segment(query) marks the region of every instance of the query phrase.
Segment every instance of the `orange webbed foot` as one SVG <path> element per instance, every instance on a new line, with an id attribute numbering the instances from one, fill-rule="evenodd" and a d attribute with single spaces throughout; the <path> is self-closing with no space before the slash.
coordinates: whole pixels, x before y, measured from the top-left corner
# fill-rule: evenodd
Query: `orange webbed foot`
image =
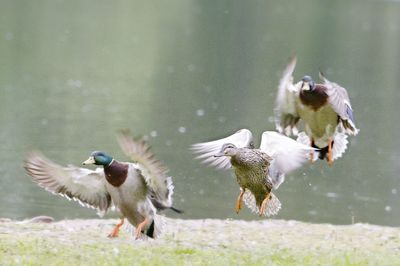
<path id="1" fill-rule="evenodd" d="M 242 207 L 242 203 L 243 197 L 245 190 L 241 188 L 240 187 L 240 192 L 241 190 L 240 194 L 237 199 L 235 209 L 237 214 L 238 214 Z"/>
<path id="2" fill-rule="evenodd" d="M 329 166 L 332 166 L 333 164 L 333 156 L 332 145 L 332 141 L 330 138 L 328 144 L 328 148 L 327 161 Z"/>
<path id="3" fill-rule="evenodd" d="M 310 158 L 309 160 L 312 165 L 314 162 L 314 152 L 312 149 L 310 152 Z M 311 147 L 315 146 L 314 145 L 314 141 L 312 137 L 310 140 L 311 144 Z"/>
<path id="4" fill-rule="evenodd" d="M 135 232 L 135 240 L 140 239 L 141 235 L 142 232 L 144 227 L 148 224 L 149 220 L 147 217 L 146 217 L 144 221 L 137 225 Z"/>
<path id="5" fill-rule="evenodd" d="M 272 197 L 269 192 L 268 192 L 265 197 L 260 207 L 259 211 L 260 217 L 265 216 L 266 210 L 267 205 L 269 201 Z"/>
<path id="6" fill-rule="evenodd" d="M 108 236 L 109 238 L 113 238 L 118 237 L 120 228 L 124 223 L 124 218 L 121 218 L 121 219 L 120 223 L 116 224 L 116 225 L 113 230 Z"/>

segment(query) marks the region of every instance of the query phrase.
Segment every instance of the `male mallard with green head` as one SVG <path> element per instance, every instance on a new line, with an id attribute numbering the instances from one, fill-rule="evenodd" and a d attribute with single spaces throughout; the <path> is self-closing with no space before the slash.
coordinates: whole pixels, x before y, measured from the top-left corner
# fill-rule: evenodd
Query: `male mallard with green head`
<path id="1" fill-rule="evenodd" d="M 247 129 L 241 129 L 232 135 L 222 139 L 192 145 L 192 150 L 196 153 L 200 154 L 197 158 L 215 167 L 222 169 L 228 169 L 232 167 L 234 169 L 237 181 L 240 187 L 240 194 L 236 202 L 236 213 L 240 211 L 243 200 L 250 209 L 261 216 L 268 216 L 277 214 L 282 205 L 277 197 L 272 193 L 272 189 L 277 189 L 284 180 L 285 174 L 301 166 L 307 159 L 308 154 L 313 148 L 297 142 L 276 132 L 267 131 L 262 134 L 261 144 L 259 149 L 254 148 L 252 133 Z"/>
<path id="2" fill-rule="evenodd" d="M 136 240 L 143 233 L 152 238 L 158 237 L 161 224 L 156 210 L 168 209 L 180 212 L 172 206 L 173 185 L 171 177 L 166 175 L 168 169 L 159 161 L 155 159 L 147 142 L 142 139 L 134 139 L 126 132 L 121 132 L 118 136 L 118 141 L 123 151 L 135 163 L 125 162 L 120 162 L 103 152 L 95 150 L 83 164 L 87 165 L 92 164 L 104 167 L 93 170 L 73 166 L 63 167 L 53 162 L 38 153 L 30 153 L 25 162 L 25 168 L 28 173 L 38 185 L 53 193 L 62 195 L 78 201 L 86 206 L 98 209 L 100 215 L 104 214 L 113 204 L 121 214 L 121 222 L 116 225 L 109 237 L 117 237 L 125 217 L 136 228 L 135 233 Z"/>
<path id="3" fill-rule="evenodd" d="M 318 158 L 327 160 L 329 165 L 332 165 L 333 161 L 342 156 L 347 147 L 347 134 L 356 136 L 359 130 L 356 127 L 350 100 L 346 89 L 335 83 L 331 82 L 325 78 L 322 72 L 319 73 L 321 84 L 316 84 L 310 76 L 305 76 L 297 84 L 293 84 L 293 74 L 296 63 L 296 57 L 293 57 L 284 71 L 279 85 L 275 111 L 276 117 L 276 126 L 278 131 L 289 135 L 291 134 L 298 135 L 297 125 L 300 119 L 303 120 L 305 133 L 301 132 L 298 136 L 298 141 L 305 144 L 319 149 L 310 153 L 310 160 L 313 161 Z"/>

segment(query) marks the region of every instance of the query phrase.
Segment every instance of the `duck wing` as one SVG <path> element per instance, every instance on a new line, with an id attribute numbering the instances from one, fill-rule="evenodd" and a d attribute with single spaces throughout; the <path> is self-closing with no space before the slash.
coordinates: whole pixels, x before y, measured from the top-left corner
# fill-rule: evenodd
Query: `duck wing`
<path id="1" fill-rule="evenodd" d="M 260 150 L 264 152 L 268 155 L 273 158 L 269 167 L 269 176 L 273 185 L 276 190 L 284 180 L 286 174 L 302 166 L 304 162 L 306 162 L 309 156 L 310 152 L 316 149 L 300 143 L 294 140 L 279 133 L 271 131 L 265 131 L 262 135 Z"/>
<path id="2" fill-rule="evenodd" d="M 357 135 L 359 130 L 356 128 L 355 123 L 353 112 L 348 94 L 346 89 L 337 84 L 326 79 L 322 72 L 319 72 L 320 79 L 323 83 L 326 88 L 326 92 L 328 95 L 328 100 L 330 104 L 335 111 L 339 116 L 347 133 L 353 135 Z"/>
<path id="3" fill-rule="evenodd" d="M 193 144 L 191 147 L 191 149 L 194 153 L 199 154 L 195 159 L 201 159 L 203 163 L 205 163 L 220 169 L 227 169 L 231 168 L 230 158 L 225 156 L 219 157 L 214 156 L 221 152 L 223 145 L 229 143 L 234 144 L 238 148 L 245 148 L 243 147 L 253 148 L 253 137 L 251 131 L 247 129 L 242 129 L 229 136 L 221 139 L 208 142 Z"/>
<path id="4" fill-rule="evenodd" d="M 167 176 L 168 168 L 160 161 L 156 159 L 149 144 L 142 137 L 134 138 L 130 132 L 124 129 L 117 134 L 117 139 L 122 150 L 132 161 L 137 163 L 148 186 L 150 190 L 150 195 L 153 203 L 157 209 L 172 208 L 172 196 L 174 187 L 170 176 Z"/>
<path id="5" fill-rule="evenodd" d="M 32 177 L 33 181 L 43 188 L 50 192 L 64 196 L 69 199 L 72 199 L 77 201 L 84 206 L 98 209 L 98 213 L 101 217 L 105 213 L 112 204 L 111 196 L 106 189 L 105 182 L 104 172 L 102 168 L 98 168 L 94 170 L 72 166 L 64 167 L 53 162 L 38 152 L 32 152 L 27 157 L 25 161 L 24 167 L 28 174 Z"/>
<path id="6" fill-rule="evenodd" d="M 296 64 L 297 59 L 294 55 L 290 60 L 285 69 L 280 80 L 276 101 L 275 110 L 274 108 L 276 129 L 281 133 L 288 135 L 292 134 L 297 135 L 297 124 L 300 118 L 300 117 L 297 111 L 297 106 L 296 102 L 299 94 L 299 84 L 293 84 L 293 74 Z"/>

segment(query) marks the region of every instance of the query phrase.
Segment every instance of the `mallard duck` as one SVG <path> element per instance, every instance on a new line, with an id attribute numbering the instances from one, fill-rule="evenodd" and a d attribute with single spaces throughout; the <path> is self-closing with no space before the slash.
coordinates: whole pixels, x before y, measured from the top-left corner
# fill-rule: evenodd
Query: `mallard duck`
<path id="1" fill-rule="evenodd" d="M 203 162 L 220 169 L 225 169 L 234 168 L 235 173 L 240 189 L 240 193 L 237 199 L 235 207 L 237 214 L 242 207 L 242 200 L 253 211 L 261 216 L 269 216 L 277 214 L 281 207 L 280 201 L 270 190 L 278 188 L 284 180 L 285 174 L 301 166 L 304 161 L 307 161 L 307 156 L 310 151 L 314 149 L 276 132 L 267 131 L 262 134 L 261 144 L 259 150 L 254 147 L 252 132 L 247 129 L 242 129 L 227 137 L 213 141 L 202 143 L 198 143 L 191 146 L 194 153 L 201 154 L 196 158 L 204 160 Z"/>
<path id="2" fill-rule="evenodd" d="M 277 95 L 275 112 L 276 118 L 276 127 L 278 131 L 287 135 L 293 134 L 298 135 L 297 125 L 300 119 L 304 121 L 304 128 L 305 132 L 300 133 L 297 140 L 302 143 L 319 149 L 310 153 L 310 161 L 314 161 L 318 158 L 322 160 L 326 158 L 329 165 L 332 165 L 333 161 L 342 156 L 347 147 L 348 140 L 346 134 L 353 135 L 357 135 L 359 131 L 356 127 L 350 100 L 346 89 L 337 84 L 326 79 L 322 72 L 319 72 L 319 76 L 322 83 L 316 84 L 310 76 L 306 75 L 297 83 L 293 85 L 293 74 L 296 63 L 296 56 L 291 59 L 283 73 L 279 86 Z"/>
<path id="3" fill-rule="evenodd" d="M 141 138 L 132 138 L 128 131 L 118 133 L 118 141 L 123 151 L 134 163 L 128 162 L 120 162 L 104 152 L 94 151 L 87 160 L 82 163 L 86 165 L 93 164 L 103 166 L 94 170 L 72 166 L 63 167 L 53 162 L 37 152 L 32 153 L 26 158 L 25 165 L 26 171 L 38 185 L 53 193 L 62 195 L 70 199 L 74 199 L 86 206 L 98 209 L 101 216 L 113 205 L 118 209 L 121 215 L 121 220 L 108 237 L 117 237 L 125 218 L 136 228 L 135 233 L 136 240 L 144 233 L 151 238 L 157 237 L 160 232 L 159 218 L 156 214 L 157 210 L 168 209 L 180 212 L 172 206 L 173 185 L 171 177 L 166 175 L 168 170 L 160 161 L 156 160 L 147 142 Z"/>

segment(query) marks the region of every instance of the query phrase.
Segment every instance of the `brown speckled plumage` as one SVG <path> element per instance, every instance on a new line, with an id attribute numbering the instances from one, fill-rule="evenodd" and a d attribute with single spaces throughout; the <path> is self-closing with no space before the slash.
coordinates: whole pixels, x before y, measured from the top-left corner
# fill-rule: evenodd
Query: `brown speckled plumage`
<path id="1" fill-rule="evenodd" d="M 262 133 L 261 142 L 258 149 L 254 148 L 253 136 L 250 130 L 246 129 L 240 129 L 233 134 L 223 138 L 207 142 L 192 144 L 192 150 L 198 154 L 197 158 L 203 160 L 203 162 L 220 169 L 234 169 L 237 181 L 240 187 L 240 192 L 236 201 L 235 207 L 236 213 L 239 213 L 242 207 L 242 201 L 250 209 L 261 216 L 269 216 L 276 215 L 282 206 L 279 200 L 271 190 L 276 190 L 284 181 L 286 174 L 300 167 L 307 159 L 307 155 L 314 149 L 299 143 L 294 140 L 276 132 L 270 131 L 266 131 Z"/>
<path id="2" fill-rule="evenodd" d="M 268 168 L 272 159 L 265 153 L 258 149 L 238 148 L 236 155 L 231 157 L 231 163 L 234 168 L 237 180 L 241 188 L 250 190 L 255 197 L 257 206 L 260 207 L 265 195 L 271 191 L 273 186 L 268 177 Z"/>

